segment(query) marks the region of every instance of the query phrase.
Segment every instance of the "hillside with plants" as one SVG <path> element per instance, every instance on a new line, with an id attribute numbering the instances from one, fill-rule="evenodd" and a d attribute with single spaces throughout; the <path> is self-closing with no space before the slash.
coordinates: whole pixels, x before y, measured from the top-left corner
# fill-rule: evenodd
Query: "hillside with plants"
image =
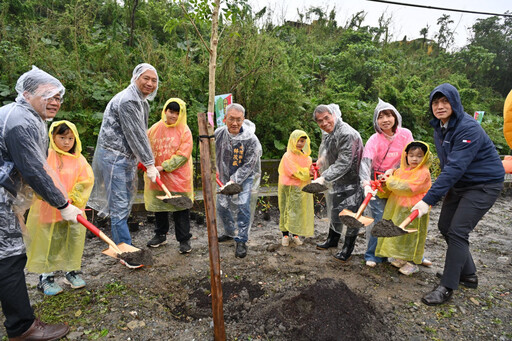
<path id="1" fill-rule="evenodd" d="M 438 19 L 437 27 L 426 27 L 418 33 L 420 39 L 395 41 L 388 35 L 391 19 L 382 16 L 377 28 L 365 25 L 365 12 L 356 13 L 345 23 L 336 23 L 335 12 L 327 13 L 321 8 L 312 8 L 305 13 L 299 13 L 300 20 L 279 25 L 272 23 L 266 8 L 255 14 L 246 0 L 224 3 L 220 23 L 216 94 L 232 93 L 235 100 L 247 108 L 247 118 L 255 122 L 265 158 L 280 158 L 284 151 L 290 131 L 301 128 L 313 136 L 313 150 L 318 150 L 321 132 L 312 119 L 312 112 L 317 104 L 333 102 L 339 104 L 345 121 L 358 130 L 365 141 L 374 132 L 372 124 L 373 110 L 379 97 L 395 105 L 403 117 L 403 125 L 411 130 L 416 139 L 432 142 L 432 131 L 429 125 L 428 95 L 435 86 L 448 81 L 459 89 L 466 111 L 471 114 L 477 110 L 486 112 L 482 125 L 494 142 L 500 154 L 510 154 L 502 133 L 502 111 L 504 99 L 512 84 L 512 18 L 489 17 L 474 24 L 470 41 L 461 49 L 453 50 L 453 22 L 447 14 Z M 208 6 L 207 0 L 194 0 L 182 2 L 165 1 L 67 0 L 4 0 L 0 5 L 0 104 L 11 102 L 16 98 L 14 86 L 18 77 L 34 64 L 59 78 L 66 87 L 65 101 L 57 119 L 69 119 L 76 124 L 86 146 L 95 146 L 104 108 L 113 95 L 128 85 L 133 67 L 140 62 L 150 62 L 159 71 L 160 83 L 157 98 L 151 104 L 151 124 L 159 119 L 162 106 L 169 97 L 180 97 L 188 103 L 189 123 L 195 137 L 197 133 L 196 113 L 206 111 L 208 98 L 208 54 L 196 31 L 209 38 L 210 25 L 206 16 L 196 8 Z"/>

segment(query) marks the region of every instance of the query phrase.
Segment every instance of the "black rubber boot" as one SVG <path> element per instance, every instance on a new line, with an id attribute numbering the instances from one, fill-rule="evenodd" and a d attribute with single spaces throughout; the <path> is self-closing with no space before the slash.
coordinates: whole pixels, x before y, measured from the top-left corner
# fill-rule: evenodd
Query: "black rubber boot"
<path id="1" fill-rule="evenodd" d="M 340 234 L 336 233 L 333 229 L 329 229 L 329 233 L 327 239 L 324 243 L 318 244 L 317 244 L 316 248 L 322 250 L 326 250 L 331 247 L 337 247 L 339 242 L 340 236 Z"/>
<path id="2" fill-rule="evenodd" d="M 354 249 L 356 240 L 357 239 L 357 235 L 355 236 L 345 236 L 344 244 L 341 250 L 341 251 L 334 255 L 334 257 L 338 260 L 342 262 L 345 262 L 349 260 Z"/>

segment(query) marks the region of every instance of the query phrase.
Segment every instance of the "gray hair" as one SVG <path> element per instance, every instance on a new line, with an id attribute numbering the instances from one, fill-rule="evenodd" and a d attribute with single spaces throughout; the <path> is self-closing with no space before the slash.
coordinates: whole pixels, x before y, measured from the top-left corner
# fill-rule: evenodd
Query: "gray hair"
<path id="1" fill-rule="evenodd" d="M 328 105 L 321 104 L 316 107 L 313 113 L 313 118 L 316 122 L 316 114 L 328 112 L 330 114 L 335 116 L 335 119 L 341 119 L 341 112 L 339 106 L 336 104 L 332 103 Z"/>
<path id="2" fill-rule="evenodd" d="M 241 105 L 237 103 L 231 103 L 233 104 L 229 104 L 226 108 L 226 117 L 228 113 L 228 112 L 233 109 L 237 111 L 242 112 L 245 118 L 245 108 Z"/>

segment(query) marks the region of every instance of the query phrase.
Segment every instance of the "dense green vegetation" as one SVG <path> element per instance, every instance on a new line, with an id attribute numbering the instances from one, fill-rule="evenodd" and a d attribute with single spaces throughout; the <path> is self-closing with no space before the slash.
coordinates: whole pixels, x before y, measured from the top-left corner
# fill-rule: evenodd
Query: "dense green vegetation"
<path id="1" fill-rule="evenodd" d="M 478 21 L 472 28 L 473 35 L 468 45 L 457 51 L 450 50 L 453 39 L 450 16 L 445 15 L 439 19 L 436 33 L 426 28 L 419 32 L 424 38 L 391 42 L 387 34 L 390 20 L 383 17 L 378 27 L 364 26 L 364 13 L 357 13 L 343 27 L 336 22 L 333 13 L 327 14 L 317 7 L 301 15 L 301 20 L 312 18 L 317 20 L 276 26 L 267 20 L 265 9 L 255 14 L 245 1 L 231 2 L 221 17 L 217 72 L 217 94 L 233 93 L 235 99 L 247 108 L 247 117 L 255 122 L 266 158 L 279 158 L 282 154 L 290 132 L 298 127 L 313 135 L 313 150 L 317 150 L 321 133 L 312 120 L 311 114 L 316 104 L 333 102 L 339 104 L 345 120 L 360 132 L 365 141 L 373 133 L 372 116 L 378 97 L 394 104 L 403 116 L 403 125 L 412 131 L 416 139 L 432 142 L 432 131 L 429 125 L 428 95 L 435 86 L 448 81 L 459 89 L 466 111 L 471 114 L 476 110 L 486 110 L 483 126 L 495 143 L 500 154 L 510 153 L 502 134 L 502 110 L 504 98 L 510 89 L 512 70 L 512 20 L 493 17 Z M 66 88 L 65 102 L 57 118 L 66 118 L 77 124 L 85 146 L 95 146 L 104 108 L 113 95 L 129 83 L 133 67 L 140 62 L 152 63 L 159 71 L 160 83 L 157 99 L 152 103 L 151 124 L 159 119 L 161 107 L 168 97 L 181 97 L 188 103 L 189 125 L 197 137 L 196 113 L 206 111 L 208 97 L 208 54 L 192 24 L 176 2 L 161 0 L 127 0 L 123 2 L 112 0 L 3 0 L 0 5 L 0 104 L 8 103 L 16 97 L 14 86 L 18 77 L 34 64 L 61 79 Z M 210 25 L 203 12 L 194 10 L 206 4 L 207 0 L 189 0 L 183 7 L 204 37 L 209 38 Z"/>

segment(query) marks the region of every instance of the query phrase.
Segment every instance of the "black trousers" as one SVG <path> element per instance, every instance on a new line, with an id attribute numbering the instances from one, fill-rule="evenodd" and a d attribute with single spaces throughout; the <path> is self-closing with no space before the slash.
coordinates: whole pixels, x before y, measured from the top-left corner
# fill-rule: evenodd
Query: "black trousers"
<path id="1" fill-rule="evenodd" d="M 449 190 L 444 200 L 439 218 L 438 227 L 448 246 L 446 254 L 443 276 L 441 280 L 441 285 L 451 289 L 457 289 L 461 275 L 470 275 L 476 273 L 476 267 L 469 249 L 469 234 L 488 210 L 492 207 L 499 195 L 503 187 L 503 183 L 493 183 L 489 184 L 483 184 L 460 188 L 453 188 Z"/>
<path id="2" fill-rule="evenodd" d="M 6 318 L 4 324 L 9 338 L 19 336 L 29 329 L 35 318 L 29 299 L 25 278 L 24 269 L 27 259 L 26 254 L 5 258 L 0 260 L 0 298 L 3 312 Z"/>
<path id="3" fill-rule="evenodd" d="M 178 242 L 188 241 L 192 236 L 190 232 L 190 210 L 189 209 L 185 210 L 172 212 L 175 228 L 175 235 Z M 155 234 L 160 235 L 165 235 L 169 230 L 169 212 L 155 212 Z"/>

